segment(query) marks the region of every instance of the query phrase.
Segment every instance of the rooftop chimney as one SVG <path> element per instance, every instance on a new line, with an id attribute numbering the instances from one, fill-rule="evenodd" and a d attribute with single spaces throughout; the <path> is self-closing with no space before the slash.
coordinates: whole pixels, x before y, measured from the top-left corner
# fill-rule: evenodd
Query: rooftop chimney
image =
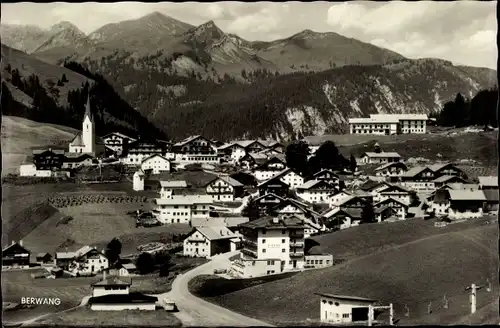
<path id="1" fill-rule="evenodd" d="M 220 235 L 223 236 L 223 230 L 221 229 L 220 231 Z"/>
<path id="2" fill-rule="evenodd" d="M 13 241 L 12 240 L 11 245 L 14 245 L 15 243 L 15 241 Z"/>
<path id="3" fill-rule="evenodd" d="M 278 224 L 279 222 L 279 218 L 277 217 L 273 217 L 272 220 L 273 224 Z"/>

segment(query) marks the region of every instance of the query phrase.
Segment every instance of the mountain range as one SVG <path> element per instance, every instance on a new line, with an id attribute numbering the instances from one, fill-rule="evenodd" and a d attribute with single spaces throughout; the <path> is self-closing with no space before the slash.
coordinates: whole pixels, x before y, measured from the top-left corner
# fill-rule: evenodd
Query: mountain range
<path id="1" fill-rule="evenodd" d="M 409 59 L 397 53 L 332 32 L 322 33 L 306 30 L 286 38 L 268 42 L 246 40 L 236 35 L 225 33 L 212 20 L 196 27 L 160 13 L 154 12 L 138 19 L 105 25 L 87 35 L 69 22 L 61 22 L 45 30 L 35 26 L 1 25 L 2 44 L 26 53 L 10 51 L 10 62 L 16 62 L 15 58 L 32 58 L 57 67 L 68 61 L 78 62 L 92 71 L 103 75 L 119 95 L 151 122 L 171 136 L 180 138 L 190 133 L 204 133 L 208 136 L 228 139 L 243 137 L 276 137 L 289 140 L 296 133 L 311 134 L 345 132 L 347 118 L 377 112 L 399 113 L 404 112 L 430 113 L 440 110 L 443 104 L 459 93 L 472 98 L 479 90 L 496 86 L 496 72 L 490 69 L 458 66 L 441 59 Z"/>

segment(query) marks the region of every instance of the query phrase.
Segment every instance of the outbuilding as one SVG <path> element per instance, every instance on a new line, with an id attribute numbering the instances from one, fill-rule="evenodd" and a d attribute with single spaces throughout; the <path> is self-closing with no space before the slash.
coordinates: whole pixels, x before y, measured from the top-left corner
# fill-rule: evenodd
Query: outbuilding
<path id="1" fill-rule="evenodd" d="M 320 296 L 320 316 L 321 322 L 339 324 L 345 324 L 368 321 L 369 305 L 373 305 L 376 301 L 376 300 L 366 298 L 351 296 L 338 295 L 323 293 L 315 293 Z"/>

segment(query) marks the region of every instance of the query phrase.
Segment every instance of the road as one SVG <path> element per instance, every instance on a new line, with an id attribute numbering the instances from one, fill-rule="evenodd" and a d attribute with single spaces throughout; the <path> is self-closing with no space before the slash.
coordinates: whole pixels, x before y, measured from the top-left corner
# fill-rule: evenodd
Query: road
<path id="1" fill-rule="evenodd" d="M 251 326 L 258 326 L 273 327 L 270 324 L 239 314 L 196 297 L 188 291 L 188 282 L 195 277 L 199 275 L 212 274 L 214 269 L 229 268 L 230 263 L 229 258 L 237 254 L 240 251 L 236 251 L 215 256 L 211 258 L 211 261 L 179 276 L 174 280 L 171 291 L 160 295 L 156 295 L 159 299 L 164 298 L 173 300 L 176 304 L 179 310 L 175 315 L 183 324 L 183 326 L 230 326 L 234 327 Z"/>

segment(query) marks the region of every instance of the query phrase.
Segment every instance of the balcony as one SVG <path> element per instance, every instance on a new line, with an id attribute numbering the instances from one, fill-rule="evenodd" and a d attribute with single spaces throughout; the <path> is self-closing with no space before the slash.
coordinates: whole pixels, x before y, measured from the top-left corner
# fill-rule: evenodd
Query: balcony
<path id="1" fill-rule="evenodd" d="M 255 248 L 255 250 L 258 246 L 257 242 L 252 240 L 247 239 L 243 239 L 242 242 L 245 245 L 247 245 L 251 247 L 251 248 Z"/>
<path id="2" fill-rule="evenodd" d="M 198 243 L 199 242 L 205 242 L 205 239 L 201 238 L 192 238 L 188 239 L 188 242 Z"/>
<path id="3" fill-rule="evenodd" d="M 241 253 L 250 257 L 254 258 L 258 258 L 257 252 L 247 248 L 243 248 L 241 251 Z"/>
<path id="4" fill-rule="evenodd" d="M 297 248 L 305 247 L 304 246 L 304 242 L 302 241 L 291 241 L 290 243 L 290 247 Z"/>
<path id="5" fill-rule="evenodd" d="M 290 233 L 290 237 L 293 238 L 303 238 L 304 236 L 304 231 L 294 231 Z"/>
<path id="6" fill-rule="evenodd" d="M 304 255 L 304 252 L 290 252 L 289 254 L 290 258 L 301 257 L 305 256 Z"/>

